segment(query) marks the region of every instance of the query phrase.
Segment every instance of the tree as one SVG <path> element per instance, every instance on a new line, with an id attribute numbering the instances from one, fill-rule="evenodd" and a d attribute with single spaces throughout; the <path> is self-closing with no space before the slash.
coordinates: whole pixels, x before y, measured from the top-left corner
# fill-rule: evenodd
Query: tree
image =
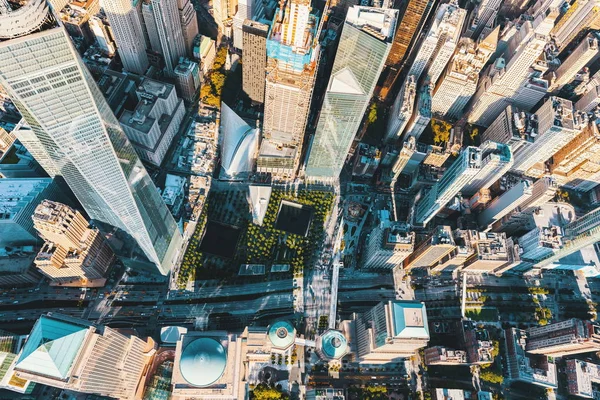
<path id="1" fill-rule="evenodd" d="M 431 125 L 432 127 L 434 144 L 438 145 L 444 143 L 449 142 L 451 125 L 444 121 L 440 120 L 432 119 Z"/>
<path id="2" fill-rule="evenodd" d="M 480 375 L 480 379 L 487 382 L 497 384 L 502 384 L 504 380 L 503 376 L 497 372 L 490 369 L 486 369 L 481 371 Z"/>
<path id="3" fill-rule="evenodd" d="M 282 393 L 275 388 L 268 386 L 264 384 L 259 384 L 253 389 L 251 398 L 255 400 L 286 400 L 289 398 L 286 394 Z"/>
<path id="4" fill-rule="evenodd" d="M 378 116 L 377 111 L 377 107 L 376 103 L 372 103 L 369 108 L 368 120 L 367 120 L 369 125 L 373 124 L 377 120 Z"/>

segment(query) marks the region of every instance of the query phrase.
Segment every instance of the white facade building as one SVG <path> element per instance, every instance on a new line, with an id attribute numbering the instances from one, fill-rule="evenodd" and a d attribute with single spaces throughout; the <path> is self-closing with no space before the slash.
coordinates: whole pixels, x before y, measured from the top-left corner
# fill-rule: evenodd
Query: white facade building
<path id="1" fill-rule="evenodd" d="M 166 274 L 171 268 L 180 249 L 181 236 L 175 222 L 109 106 L 78 55 L 64 27 L 57 24 L 47 8 L 41 7 L 37 10 L 46 22 L 41 25 L 32 25 L 20 35 L 0 42 L 0 56 L 4 61 L 0 66 L 0 85 L 9 95 L 31 128 L 31 134 L 26 137 L 18 129 L 16 135 L 50 176 L 62 175 L 90 217 L 126 233 L 131 239 L 127 244 L 135 246 L 128 255 L 140 267 L 150 261 L 160 273 Z M 0 14 L 0 26 L 13 26 L 17 13 Z M 106 8 L 114 5 L 112 0 L 104 4 Z"/>
<path id="2" fill-rule="evenodd" d="M 166 74 L 170 77 L 174 77 L 174 71 L 180 58 L 186 56 L 187 52 L 182 29 L 179 11 L 176 3 L 171 0 L 150 0 L 143 3 L 143 15 L 153 50 L 159 52 L 164 58 Z"/>
<path id="3" fill-rule="evenodd" d="M 119 55 L 123 64 L 125 70 L 141 75 L 145 73 L 149 65 L 146 53 L 146 44 L 143 33 L 141 17 L 138 11 L 130 0 L 104 0 L 102 5 L 110 23 L 111 29 L 115 39 Z"/>

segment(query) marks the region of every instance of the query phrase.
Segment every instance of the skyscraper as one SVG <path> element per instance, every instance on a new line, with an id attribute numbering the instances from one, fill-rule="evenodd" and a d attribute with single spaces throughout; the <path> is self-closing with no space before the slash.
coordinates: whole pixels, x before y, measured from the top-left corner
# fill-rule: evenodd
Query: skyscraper
<path id="1" fill-rule="evenodd" d="M 406 81 L 403 85 L 399 94 L 394 102 L 389 118 L 385 139 L 386 142 L 391 142 L 401 137 L 409 121 L 412 117 L 416 99 L 416 82 L 414 76 L 408 76 Z"/>
<path id="2" fill-rule="evenodd" d="M 318 55 L 315 50 L 318 19 L 316 15 L 310 13 L 311 9 L 310 0 L 290 0 L 276 11 L 274 19 L 267 42 L 267 64 L 263 130 L 263 138 L 257 163 L 257 171 L 267 173 L 286 179 L 294 177 L 298 168 L 315 80 Z"/>
<path id="3" fill-rule="evenodd" d="M 551 34 L 556 44 L 562 50 L 576 37 L 593 25 L 598 23 L 600 16 L 600 2 L 597 0 L 583 0 L 571 3 L 568 9 L 557 22 L 555 27 L 552 29 Z"/>
<path id="4" fill-rule="evenodd" d="M 64 28 L 57 23 L 51 11 L 43 0 L 33 0 L 24 6 L 29 16 L 27 23 L 7 31 L 2 28 L 15 26 L 14 21 L 21 18 L 20 9 L 0 14 L 0 56 L 4 61 L 0 66 L 0 85 L 8 93 L 32 129 L 26 138 L 21 129 L 15 133 L 50 176 L 62 175 L 90 217 L 127 233 L 133 239 L 127 243 L 140 246 L 141 253 L 132 249 L 131 258 L 136 259 L 140 256 L 155 264 L 157 269 L 164 275 L 170 270 L 181 245 L 181 237 L 175 222 L 121 127 L 73 46 Z"/>
<path id="5" fill-rule="evenodd" d="M 151 362 L 154 351 L 154 343 L 150 338 L 148 342 L 134 336 L 128 337 L 108 327 L 92 325 L 87 321 L 57 314 L 49 313 L 40 317 L 35 324 L 24 347 L 19 354 L 15 366 L 16 375 L 20 378 L 50 386 L 86 393 L 97 394 L 126 400 L 135 398 L 144 372 Z"/>
<path id="6" fill-rule="evenodd" d="M 465 32 L 465 36 L 475 41 L 477 41 L 480 36 L 485 37 L 493 30 L 497 14 L 503 2 L 502 0 L 483 0 L 478 4 L 477 4 L 473 12 L 467 28 Z"/>
<path id="7" fill-rule="evenodd" d="M 386 70 L 384 71 L 385 79 L 379 96 L 384 99 L 388 96 L 390 90 L 394 85 L 400 73 L 401 64 L 419 27 L 431 8 L 433 3 L 426 0 L 409 0 L 401 20 L 398 25 L 386 63 L 385 61 Z"/>
<path id="8" fill-rule="evenodd" d="M 417 53 L 410 69 L 408 75 L 414 75 L 416 80 L 418 81 L 422 73 L 426 72 L 431 84 L 434 85 L 450 59 L 454 53 L 459 39 L 467 12 L 463 9 L 459 9 L 457 1 L 453 1 L 448 4 L 441 4 L 438 9 L 436 16 L 430 28 Z"/>
<path id="9" fill-rule="evenodd" d="M 179 11 L 176 3 L 172 0 L 145 0 L 142 5 L 143 11 L 143 15 L 153 49 L 161 54 L 164 58 L 166 74 L 170 77 L 174 77 L 174 70 L 178 63 L 180 57 L 184 57 L 187 53 L 186 46 L 184 39 Z"/>
<path id="10" fill-rule="evenodd" d="M 242 50 L 244 49 L 244 41 L 243 26 L 246 20 L 258 20 L 262 18 L 263 13 L 263 5 L 262 0 L 238 0 L 238 7 L 237 12 L 233 18 L 233 44 L 235 48 Z"/>
<path id="11" fill-rule="evenodd" d="M 267 58 L 266 47 L 267 38 L 269 27 L 267 25 L 248 19 L 244 21 L 242 28 L 244 48 L 243 55 L 242 82 L 243 90 L 253 102 L 260 103 L 264 103 L 265 89 L 265 71 Z"/>
<path id="12" fill-rule="evenodd" d="M 476 91 L 480 73 L 483 68 L 496 49 L 498 40 L 499 30 L 499 26 L 487 36 L 476 44 L 473 40 L 464 38 L 460 41 L 457 52 L 441 81 L 436 89 L 432 99 L 432 114 L 438 116 L 455 119 L 459 119 L 462 115 L 462 112 L 468 102 Z"/>
<path id="13" fill-rule="evenodd" d="M 146 53 L 146 43 L 143 32 L 141 17 L 138 11 L 130 0 L 106 0 L 103 4 L 103 8 L 110 23 L 117 47 L 118 52 L 125 70 L 142 75 L 145 73 L 149 65 Z"/>
<path id="14" fill-rule="evenodd" d="M 529 110 L 542 99 L 547 91 L 548 83 L 535 75 L 531 70 L 532 64 L 540 57 L 549 39 L 548 35 L 558 14 L 554 4 L 555 0 L 546 0 L 532 10 L 532 17 L 524 21 L 508 42 L 507 58 L 500 57 L 487 69 L 479 83 L 479 87 L 474 98 L 468 120 L 469 122 L 487 127 L 502 111 L 510 103 L 525 110 Z"/>
<path id="15" fill-rule="evenodd" d="M 85 286 L 91 280 L 102 278 L 114 261 L 114 254 L 98 230 L 91 227 L 81 213 L 61 203 L 45 200 L 37 206 L 32 217 L 35 229 L 45 242 L 34 262 L 38 269 L 55 283 L 79 284 Z"/>
<path id="16" fill-rule="evenodd" d="M 548 160 L 547 165 L 552 178 L 562 187 L 582 192 L 586 192 L 592 189 L 600 180 L 600 133 L 596 124 L 593 121 L 585 126 L 582 132 L 565 145 Z"/>
<path id="17" fill-rule="evenodd" d="M 442 177 L 415 205 L 415 222 L 421 224 L 426 224 L 455 196 L 461 191 L 468 195 L 473 194 L 478 190 L 488 188 L 504 174 L 511 166 L 513 161 L 511 149 L 506 145 L 493 142 L 486 142 L 479 147 L 467 147 L 446 171 Z"/>
<path id="18" fill-rule="evenodd" d="M 198 36 L 199 32 L 197 15 L 193 5 L 190 0 L 178 0 L 178 6 L 181 24 L 181 27 L 185 45 L 185 49 L 188 56 L 192 56 L 193 52 L 194 39 Z"/>
<path id="19" fill-rule="evenodd" d="M 600 348 L 600 326 L 591 322 L 573 318 L 568 320 L 554 323 L 543 326 L 531 328 L 527 330 L 527 340 L 526 349 L 529 353 L 536 354 L 543 354 L 548 356 L 559 357 L 575 354 L 598 351 Z"/>
<path id="20" fill-rule="evenodd" d="M 330 79 L 321 110 L 315 136 L 311 147 L 305 174 L 311 179 L 329 181 L 337 179 L 364 114 L 391 46 L 391 38 L 395 28 L 397 11 L 388 9 L 354 6 L 348 10 Z"/>
<path id="21" fill-rule="evenodd" d="M 212 2 L 213 8 L 213 15 L 216 23 L 222 30 L 224 27 L 226 22 L 233 18 L 236 13 L 238 6 L 238 0 L 216 0 Z"/>
<path id="22" fill-rule="evenodd" d="M 595 33 L 590 33 L 580 43 L 567 57 L 564 61 L 554 73 L 552 73 L 553 77 L 549 90 L 552 91 L 558 91 L 566 84 L 572 81 L 576 74 L 580 72 L 581 69 L 599 57 L 600 51 L 598 40 L 599 35 Z"/>
<path id="23" fill-rule="evenodd" d="M 537 178 L 533 172 L 528 170 L 537 163 L 542 163 L 546 161 L 562 147 L 577 135 L 578 135 L 588 122 L 586 114 L 574 111 L 571 101 L 556 97 L 551 97 L 534 114 L 536 129 L 512 146 L 515 160 L 512 169 L 515 172 L 526 174 Z M 517 134 L 523 137 L 527 131 L 522 134 Z"/>
<path id="24" fill-rule="evenodd" d="M 411 357 L 417 350 L 426 346 L 430 338 L 426 308 L 424 303 L 413 301 L 401 301 L 397 300 L 380 303 L 368 311 L 357 316 L 355 321 L 356 333 L 355 341 L 359 363 L 378 364 L 397 362 L 401 359 Z"/>

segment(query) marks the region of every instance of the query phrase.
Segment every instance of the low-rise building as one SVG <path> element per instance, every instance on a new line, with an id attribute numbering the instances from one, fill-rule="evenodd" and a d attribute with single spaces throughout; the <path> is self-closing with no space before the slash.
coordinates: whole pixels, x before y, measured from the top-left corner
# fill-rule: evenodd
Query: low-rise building
<path id="1" fill-rule="evenodd" d="M 570 395 L 596 399 L 596 398 L 600 397 L 600 392 L 597 387 L 593 387 L 600 384 L 600 365 L 580 360 L 572 359 L 566 361 L 567 383 L 568 381 L 567 390 Z"/>
<path id="2" fill-rule="evenodd" d="M 558 378 L 556 365 L 549 357 L 542 355 L 530 355 L 526 353 L 527 333 L 523 330 L 515 328 L 510 328 L 505 330 L 507 363 L 508 367 L 508 374 L 511 379 L 517 380 L 541 386 L 547 388 L 557 389 L 558 384 Z"/>
<path id="3" fill-rule="evenodd" d="M 424 350 L 424 361 L 426 365 L 464 365 L 468 364 L 467 355 L 466 351 L 462 350 L 456 350 L 452 349 L 442 346 L 434 346 L 436 347 L 431 347 Z"/>

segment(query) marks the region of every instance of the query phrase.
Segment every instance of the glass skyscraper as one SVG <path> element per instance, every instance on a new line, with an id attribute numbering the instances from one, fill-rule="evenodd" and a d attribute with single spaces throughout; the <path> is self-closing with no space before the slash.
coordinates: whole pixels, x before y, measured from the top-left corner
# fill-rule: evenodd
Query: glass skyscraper
<path id="1" fill-rule="evenodd" d="M 120 229 L 133 238 L 147 259 L 155 264 L 160 273 L 165 274 L 170 270 L 181 246 L 182 239 L 175 222 L 113 113 L 75 50 L 65 29 L 54 16 L 45 0 L 31 0 L 20 9 L 0 11 L 0 82 L 32 129 L 23 142 L 49 175 L 62 175 L 91 218 Z"/>
<path id="2" fill-rule="evenodd" d="M 319 181 L 331 181 L 338 178 L 354 137 L 357 131 L 391 47 L 391 43 L 397 21 L 397 10 L 355 6 L 349 9 L 343 28 L 331 75 L 325 95 L 315 135 L 309 155 L 306 171 L 307 179 Z"/>

